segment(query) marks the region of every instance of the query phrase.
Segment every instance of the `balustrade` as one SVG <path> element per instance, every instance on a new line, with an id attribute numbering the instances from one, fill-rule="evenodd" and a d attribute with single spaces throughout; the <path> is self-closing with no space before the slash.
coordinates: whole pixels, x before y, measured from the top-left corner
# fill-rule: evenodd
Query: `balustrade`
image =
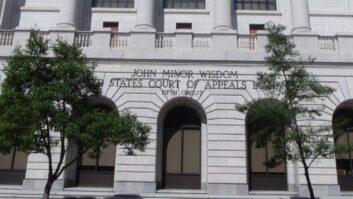
<path id="1" fill-rule="evenodd" d="M 311 51 L 315 53 L 320 52 L 332 53 L 337 52 L 344 52 L 340 50 L 342 45 L 337 45 L 342 38 L 350 40 L 353 42 L 353 36 L 342 36 L 338 35 L 336 36 L 319 36 L 317 41 L 313 42 L 318 42 L 317 49 L 312 48 L 306 49 L 296 49 L 300 51 L 302 50 Z M 257 40 L 257 35 L 237 35 L 237 46 L 239 50 L 265 52 L 263 51 L 258 51 L 260 47 L 264 46 L 265 44 L 257 42 L 263 42 L 266 40 Z M 126 49 L 130 47 L 131 37 L 130 33 L 114 33 L 106 35 L 110 41 L 110 47 L 108 42 L 101 47 L 106 45 L 107 49 L 112 48 L 122 48 Z M 193 49 L 202 49 L 211 50 L 214 41 L 211 34 L 192 34 L 192 40 L 185 40 L 185 42 L 191 42 L 188 48 Z M 157 33 L 155 37 L 155 49 L 169 49 L 176 48 L 177 46 L 176 34 L 172 33 Z M 7 47 L 14 46 L 20 41 L 27 39 L 21 34 L 17 34 L 16 30 L 14 31 L 4 31 L 0 31 L 0 47 Z M 94 47 L 95 42 L 100 42 L 95 40 L 93 43 L 95 33 L 91 32 L 76 32 L 74 38 L 74 44 L 80 47 L 85 48 Z M 50 38 L 50 32 L 40 31 L 39 35 L 46 39 Z M 288 38 L 293 42 L 293 36 L 289 35 Z"/>
<path id="2" fill-rule="evenodd" d="M 158 48 L 173 48 L 175 45 L 175 35 L 173 34 L 158 33 L 156 36 L 156 43 L 155 47 Z"/>
<path id="3" fill-rule="evenodd" d="M 254 35 L 239 35 L 238 38 L 238 48 L 241 49 L 252 50 L 256 50 L 256 36 Z"/>
<path id="4" fill-rule="evenodd" d="M 319 49 L 325 51 L 336 51 L 336 37 L 332 36 L 320 36 L 319 39 Z"/>
<path id="5" fill-rule="evenodd" d="M 74 43 L 74 44 L 80 47 L 87 47 L 91 46 L 92 42 L 92 33 L 90 32 L 78 32 L 75 34 Z"/>
<path id="6" fill-rule="evenodd" d="M 111 36 L 111 41 L 110 45 L 112 45 L 109 47 L 114 48 L 127 48 L 129 45 L 130 34 L 128 33 L 112 33 Z"/>
<path id="7" fill-rule="evenodd" d="M 0 46 L 12 46 L 13 42 L 14 34 L 12 31 L 1 31 L 0 34 Z"/>
<path id="8" fill-rule="evenodd" d="M 192 47 L 195 48 L 209 48 L 211 47 L 212 39 L 211 35 L 201 34 L 195 34 L 193 37 L 192 43 Z"/>

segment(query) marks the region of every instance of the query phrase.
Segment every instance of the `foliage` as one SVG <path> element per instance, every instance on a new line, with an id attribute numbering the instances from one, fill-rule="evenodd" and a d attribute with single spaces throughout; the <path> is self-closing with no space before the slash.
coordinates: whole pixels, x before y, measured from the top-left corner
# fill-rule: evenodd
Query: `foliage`
<path id="1" fill-rule="evenodd" d="M 69 165 L 79 160 L 81 155 L 90 149 L 98 154 L 104 143 L 111 143 L 125 146 L 128 154 L 133 154 L 134 150 L 143 150 L 148 142 L 149 127 L 139 122 L 135 116 L 127 112 L 107 111 L 91 104 L 92 99 L 99 96 L 101 92 L 101 84 L 94 74 L 94 65 L 90 63 L 79 48 L 59 39 L 54 45 L 49 45 L 49 41 L 42 38 L 37 31 L 32 31 L 29 39 L 24 49 L 16 48 L 4 69 L 6 78 L 2 84 L 0 99 L 0 151 L 9 153 L 13 146 L 28 153 L 42 153 L 48 157 L 49 170 L 48 181 L 45 191 L 47 195 L 42 198 L 49 197 L 50 189 L 53 183 Z M 71 162 L 64 162 L 64 157 L 72 144 L 67 144 L 67 140 L 80 146 L 81 150 Z M 59 163 L 54 165 L 52 150 L 55 146 L 60 148 Z"/>
<path id="2" fill-rule="evenodd" d="M 269 98 L 274 100 L 262 100 L 250 102 L 242 105 L 237 105 L 237 109 L 242 112 L 247 113 L 249 118 L 264 120 L 264 118 L 268 118 L 267 124 L 271 128 L 262 127 L 254 131 L 255 136 L 251 136 L 253 140 L 258 143 L 262 143 L 264 139 L 274 138 L 273 144 L 275 153 L 275 157 L 270 160 L 279 162 L 288 160 L 299 161 L 304 165 L 305 173 L 311 198 L 315 198 L 312 188 L 308 169 L 317 158 L 331 157 L 334 151 L 332 135 L 329 133 L 330 129 L 330 123 L 328 125 L 317 123 L 316 119 L 321 116 L 323 110 L 322 106 L 316 105 L 333 93 L 334 89 L 319 82 L 314 75 L 310 73 L 306 70 L 305 66 L 314 62 L 314 59 L 309 57 L 305 59 L 300 56 L 299 52 L 295 50 L 295 45 L 283 32 L 286 27 L 269 23 L 266 29 L 269 33 L 266 48 L 267 55 L 265 59 L 268 66 L 268 72 L 258 72 L 256 84 L 265 94 Z M 280 103 L 273 103 L 275 98 Z M 276 125 L 276 127 L 271 126 Z"/>

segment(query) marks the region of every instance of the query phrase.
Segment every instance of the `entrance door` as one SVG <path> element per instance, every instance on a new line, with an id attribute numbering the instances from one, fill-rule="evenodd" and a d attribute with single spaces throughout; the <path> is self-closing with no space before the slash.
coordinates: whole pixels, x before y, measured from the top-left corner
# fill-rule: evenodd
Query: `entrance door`
<path id="1" fill-rule="evenodd" d="M 166 143 L 165 166 L 164 184 L 164 188 L 191 189 L 201 189 L 201 136 L 200 127 L 190 127 L 184 126 L 173 132 L 169 132 L 171 136 Z"/>

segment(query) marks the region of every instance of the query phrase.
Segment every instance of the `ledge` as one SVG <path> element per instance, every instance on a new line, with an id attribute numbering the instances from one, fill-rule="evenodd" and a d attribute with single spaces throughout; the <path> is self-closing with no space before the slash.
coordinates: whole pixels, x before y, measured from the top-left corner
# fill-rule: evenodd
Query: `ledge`
<path id="1" fill-rule="evenodd" d="M 65 190 L 63 191 L 72 191 L 72 192 L 76 191 L 91 192 L 113 192 L 114 190 L 113 188 L 105 187 L 68 187 L 63 189 Z"/>
<path id="2" fill-rule="evenodd" d="M 94 13 L 137 13 L 137 10 L 133 8 L 102 8 L 98 7 L 100 8 L 94 7 L 96 8 L 91 8 L 91 12 Z"/>
<path id="3" fill-rule="evenodd" d="M 344 196 L 353 196 L 353 192 L 351 191 L 341 191 L 341 195 Z"/>
<path id="4" fill-rule="evenodd" d="M 249 195 L 278 195 L 293 196 L 298 195 L 298 193 L 297 192 L 285 191 L 249 191 Z"/>
<path id="5" fill-rule="evenodd" d="M 0 185 L 0 190 L 4 189 L 9 190 L 22 190 L 22 185 Z"/>
<path id="6" fill-rule="evenodd" d="M 310 16 L 321 17 L 353 17 L 353 13 L 351 12 L 310 12 L 309 14 Z"/>
<path id="7" fill-rule="evenodd" d="M 19 9 L 23 12 L 59 12 L 60 10 L 60 8 L 56 7 L 26 7 L 24 6 Z"/>
<path id="8" fill-rule="evenodd" d="M 235 10 L 234 9 L 233 14 L 238 15 L 252 15 L 269 16 L 282 16 L 282 12 L 278 11 L 270 10 Z"/>
<path id="9" fill-rule="evenodd" d="M 205 9 L 164 9 L 163 12 L 165 14 L 210 14 L 210 11 Z"/>

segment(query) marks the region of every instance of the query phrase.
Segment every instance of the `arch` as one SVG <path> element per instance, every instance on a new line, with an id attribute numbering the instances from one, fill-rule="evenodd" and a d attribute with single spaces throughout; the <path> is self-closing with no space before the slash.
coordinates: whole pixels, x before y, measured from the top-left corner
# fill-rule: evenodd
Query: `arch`
<path id="1" fill-rule="evenodd" d="M 287 173 L 286 162 L 278 161 L 274 159 L 273 165 L 267 164 L 274 156 L 273 146 L 272 142 L 274 138 L 273 136 L 273 132 L 279 132 L 284 130 L 284 120 L 273 120 L 272 117 L 284 118 L 278 108 L 283 105 L 281 102 L 275 99 L 268 98 L 256 100 L 252 103 L 246 115 L 247 150 L 248 174 L 249 190 L 288 190 L 287 179 Z M 262 130 L 263 135 L 260 136 L 264 142 L 262 143 L 256 143 L 252 137 L 257 130 Z M 263 117 L 263 115 L 259 116 L 254 113 L 260 109 L 263 111 L 267 111 L 267 115 L 271 115 L 271 117 Z M 271 183 L 267 182 L 271 181 Z"/>
<path id="2" fill-rule="evenodd" d="M 164 187 L 163 173 L 164 151 L 164 139 L 165 139 L 164 135 L 165 123 L 169 113 L 180 108 L 188 109 L 196 114 L 199 119 L 200 126 L 199 126 L 201 133 L 201 144 L 200 142 L 201 148 L 201 177 L 200 175 L 201 181 L 201 189 L 205 189 L 205 186 L 207 177 L 207 156 L 206 152 L 207 146 L 206 147 L 207 135 L 206 129 L 207 119 L 206 114 L 204 110 L 200 104 L 196 101 L 190 98 L 184 97 L 178 97 L 171 100 L 164 104 L 164 105 L 160 110 L 158 117 L 157 124 L 157 148 L 156 169 L 157 173 L 156 174 L 157 189 L 163 189 Z"/>
<path id="3" fill-rule="evenodd" d="M 114 111 L 118 112 L 118 110 L 114 102 L 109 98 L 105 96 L 96 96 L 94 97 L 90 97 L 89 100 L 89 105 L 96 108 L 98 107 L 98 108 L 100 107 L 104 109 L 109 112 L 112 111 Z"/>
<path id="4" fill-rule="evenodd" d="M 98 154 L 98 157 L 94 157 L 91 149 L 83 154 L 80 160 L 71 166 L 66 170 L 65 175 L 65 187 L 71 186 L 96 187 L 113 187 L 114 183 L 115 160 L 116 154 L 116 145 L 107 143 L 107 147 L 100 147 L 101 153 Z M 110 99 L 104 96 L 97 96 L 95 97 L 90 97 L 88 100 L 88 106 L 106 112 L 119 112 L 114 102 Z M 67 161 L 69 161 L 76 157 L 80 150 L 80 146 L 73 142 L 69 144 L 71 144 L 70 151 L 67 156 Z"/>
<path id="5" fill-rule="evenodd" d="M 335 145 L 341 148 L 345 148 L 345 150 L 340 152 L 336 152 L 335 156 L 338 182 L 342 191 L 353 191 L 353 150 L 347 151 L 347 147 L 353 145 L 353 99 L 345 101 L 338 105 L 333 113 L 332 120 L 333 128 L 335 137 L 339 133 L 341 134 L 335 138 Z"/>

